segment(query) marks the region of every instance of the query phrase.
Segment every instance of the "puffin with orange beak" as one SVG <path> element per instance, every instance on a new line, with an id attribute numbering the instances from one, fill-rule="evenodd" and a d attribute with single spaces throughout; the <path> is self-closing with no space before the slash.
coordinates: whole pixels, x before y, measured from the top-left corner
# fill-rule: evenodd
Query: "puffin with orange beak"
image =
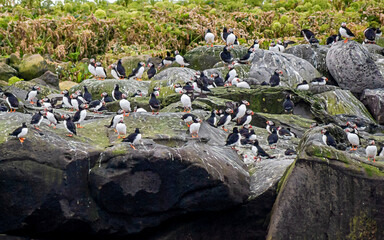
<path id="1" fill-rule="evenodd" d="M 35 102 L 33 101 L 36 97 L 39 92 L 38 92 L 40 89 L 40 87 L 35 85 L 35 86 L 32 87 L 32 90 L 27 93 L 25 100 L 30 102 L 31 104 L 35 104 Z"/>
<path id="2" fill-rule="evenodd" d="M 23 125 L 22 126 L 16 129 L 11 133 L 8 135 L 13 136 L 14 136 L 18 138 L 19 138 L 20 143 L 23 143 L 25 139 L 25 137 L 28 133 L 28 127 L 27 127 L 25 122 L 21 124 Z"/>

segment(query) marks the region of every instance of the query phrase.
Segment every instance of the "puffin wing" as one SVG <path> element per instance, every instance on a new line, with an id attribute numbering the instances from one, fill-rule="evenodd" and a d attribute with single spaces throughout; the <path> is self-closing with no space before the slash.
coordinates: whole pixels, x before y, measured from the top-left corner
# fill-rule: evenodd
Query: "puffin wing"
<path id="1" fill-rule="evenodd" d="M 23 128 L 24 127 L 20 127 L 16 129 L 11 133 L 8 135 L 14 136 L 18 136 L 21 132 Z"/>
<path id="2" fill-rule="evenodd" d="M 140 67 L 136 67 L 138 68 L 135 68 L 132 72 L 128 77 L 128 78 L 133 77 L 138 73 Z"/>
<path id="3" fill-rule="evenodd" d="M 123 138 L 123 142 L 126 142 L 133 143 L 133 142 L 136 138 L 138 134 L 137 133 L 133 133 L 128 136 L 129 137 Z"/>

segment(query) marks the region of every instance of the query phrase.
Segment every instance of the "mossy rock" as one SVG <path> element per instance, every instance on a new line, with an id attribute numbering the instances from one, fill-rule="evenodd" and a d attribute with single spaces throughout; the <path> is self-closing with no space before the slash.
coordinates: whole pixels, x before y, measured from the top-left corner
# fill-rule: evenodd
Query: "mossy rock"
<path id="1" fill-rule="evenodd" d="M 17 71 L 15 69 L 8 65 L 4 63 L 0 62 L 0 80 L 7 81 L 8 81 L 8 79 L 12 78 L 12 77 L 17 75 Z"/>
<path id="2" fill-rule="evenodd" d="M 143 108 L 149 112 L 151 111 L 149 104 L 149 101 L 150 97 L 132 97 L 134 98 L 129 98 L 126 100 L 130 101 L 132 111 L 134 111 L 134 107 L 137 106 L 137 108 Z M 107 108 L 109 112 L 117 112 L 120 108 L 119 101 L 115 101 L 106 104 L 106 108 Z"/>
<path id="3" fill-rule="evenodd" d="M 27 94 L 32 88 L 33 86 L 37 85 L 39 84 L 37 84 L 33 82 L 24 81 L 21 81 L 17 82 L 8 88 L 8 91 L 12 92 L 17 98 L 24 101 L 25 98 Z M 59 91 L 53 88 L 52 88 L 45 86 L 39 85 L 39 86 L 41 90 L 39 92 L 38 97 L 39 99 L 48 95 L 53 94 L 59 93 Z"/>
<path id="4" fill-rule="evenodd" d="M 30 80 L 38 77 L 44 74 L 48 69 L 48 65 L 44 58 L 39 54 L 35 54 L 24 58 L 22 60 L 18 67 L 19 69 L 19 74 L 22 78 L 26 80 Z"/>
<path id="5" fill-rule="evenodd" d="M 122 64 L 124 67 L 126 72 L 127 78 L 132 71 L 132 70 L 136 68 L 139 62 L 145 62 L 145 64 L 150 57 L 151 59 L 151 56 L 149 55 L 139 55 L 137 56 L 132 56 L 124 57 L 120 60 L 122 60 Z"/>
<path id="6" fill-rule="evenodd" d="M 73 87 L 78 85 L 78 83 L 71 81 L 63 81 L 59 83 L 59 89 L 62 90 L 68 90 Z"/>

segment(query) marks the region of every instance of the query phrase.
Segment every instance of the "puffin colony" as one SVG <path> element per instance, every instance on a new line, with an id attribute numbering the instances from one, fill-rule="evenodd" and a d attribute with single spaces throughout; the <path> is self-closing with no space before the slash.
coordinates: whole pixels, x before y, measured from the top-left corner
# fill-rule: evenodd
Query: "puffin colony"
<path id="1" fill-rule="evenodd" d="M 82 89 L 70 94 L 68 90 L 62 91 L 62 102 L 53 102 L 47 97 L 38 98 L 40 89 L 37 85 L 32 87 L 25 97 L 25 102 L 41 109 L 33 115 L 29 126 L 24 121 L 19 128 L 9 131 L 9 135 L 19 140 L 22 145 L 27 138 L 29 127 L 40 131 L 39 127 L 44 119 L 55 129 L 58 124 L 63 124 L 69 138 L 77 134 L 77 128 L 83 128 L 82 124 L 86 118 L 89 111 L 102 114 L 108 102 L 119 101 L 120 110 L 111 119 L 108 128 L 113 128 L 118 139 L 122 138 L 122 142 L 128 144 L 135 151 L 142 138 L 142 133 L 138 127 L 127 135 L 127 128 L 124 122 L 129 116 L 132 111 L 131 104 L 126 93 L 120 91 L 120 87 L 117 83 L 111 93 L 103 92 L 99 99 L 94 99 L 86 86 Z M 231 55 L 231 51 L 235 45 L 239 45 L 238 39 L 232 28 L 228 29 L 224 27 L 221 38 L 225 45 L 220 54 L 220 59 L 229 70 L 224 79 L 214 72 L 210 77 L 201 72 L 197 72 L 194 78 L 186 80 L 184 86 L 178 83 L 173 86 L 176 93 L 181 94 L 180 101 L 185 113 L 181 119 L 186 125 L 192 138 L 199 138 L 199 132 L 203 120 L 193 114 L 193 101 L 197 98 L 205 97 L 211 93 L 211 89 L 231 86 L 250 89 L 249 83 L 239 78 L 235 66 L 242 64 L 249 64 L 253 59 L 260 42 L 256 39 L 243 57 L 236 59 Z M 245 162 L 276 158 L 269 154 L 258 143 L 267 142 L 270 148 L 274 149 L 278 147 L 279 139 L 289 140 L 298 136 L 288 128 L 277 126 L 271 121 L 266 121 L 266 129 L 269 134 L 267 139 L 259 139 L 252 128 L 251 123 L 254 112 L 247 108 L 253 103 L 243 100 L 236 103 L 231 103 L 224 109 L 213 110 L 206 120 L 210 127 L 219 128 L 226 132 L 230 123 L 234 122 L 235 126 L 228 135 L 225 146 L 229 146 L 237 151 L 239 146 L 250 145 L 254 157 L 243 156 Z M 173 57 L 170 51 L 157 67 L 151 62 L 139 62 L 134 70 L 127 76 L 121 60 L 108 66 L 108 70 L 115 79 L 122 81 L 126 79 L 142 81 L 146 67 L 148 79 L 153 78 L 159 70 L 168 66 L 175 62 L 182 67 L 187 67 L 191 64 L 176 50 Z M 345 131 L 349 142 L 351 146 L 350 151 L 356 151 L 360 145 L 359 131 L 364 131 L 365 127 L 352 122 L 348 122 L 342 127 Z M 0 111 L 11 113 L 16 112 L 19 108 L 19 100 L 11 92 L 3 91 L 0 87 L 0 94 L 5 100 L 8 106 L 0 105 Z M 344 21 L 340 27 L 337 35 L 330 36 L 326 42 L 329 46 L 344 39 L 344 43 L 355 36 Z M 88 69 L 95 79 L 102 81 L 107 78 L 107 72 L 100 62 L 90 59 Z M 296 86 L 297 91 L 306 91 L 327 84 L 328 78 L 320 77 L 309 82 L 304 81 Z M 161 89 L 156 86 L 150 94 L 149 105 L 153 115 L 158 115 L 162 105 L 158 98 Z M 364 31 L 365 39 L 363 44 L 375 44 L 376 38 L 381 36 L 380 28 L 369 28 Z M 280 79 L 284 74 L 284 69 L 276 69 L 270 77 L 269 82 L 264 82 L 260 85 L 275 87 L 280 87 Z M 375 157 L 382 154 L 375 145 L 375 141 L 371 140 L 366 148 L 366 158 L 375 162 Z M 271 41 L 268 51 L 283 52 L 293 41 L 277 41 Z M 302 29 L 301 33 L 304 39 L 312 46 L 318 46 L 319 42 L 313 32 L 308 29 Z M 323 129 L 321 132 L 323 144 L 337 148 L 336 140 L 329 131 Z M 295 105 L 291 95 L 287 95 L 282 105 L 286 114 L 295 114 Z M 206 29 L 204 38 L 208 47 L 213 47 L 215 36 L 210 29 Z M 53 111 L 60 108 L 76 112 L 73 114 L 58 114 Z M 294 148 L 290 147 L 285 151 L 286 155 L 296 154 Z M 138 89 L 132 97 L 143 97 L 142 92 Z M 133 111 L 139 113 L 148 112 L 144 109 L 135 107 Z"/>

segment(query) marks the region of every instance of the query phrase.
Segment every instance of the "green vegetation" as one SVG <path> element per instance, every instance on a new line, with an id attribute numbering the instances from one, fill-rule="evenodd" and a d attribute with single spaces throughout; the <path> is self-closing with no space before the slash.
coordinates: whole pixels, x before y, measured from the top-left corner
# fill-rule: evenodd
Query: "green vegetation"
<path id="1" fill-rule="evenodd" d="M 11 77 L 8 81 L 8 85 L 12 85 L 17 82 L 22 81 L 24 80 L 22 79 L 21 79 L 15 76 Z"/>

